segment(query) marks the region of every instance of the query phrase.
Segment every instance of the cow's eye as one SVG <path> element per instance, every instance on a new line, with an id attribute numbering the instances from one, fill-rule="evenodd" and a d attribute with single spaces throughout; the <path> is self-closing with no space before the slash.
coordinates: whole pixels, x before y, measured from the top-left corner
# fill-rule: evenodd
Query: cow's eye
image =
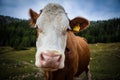
<path id="1" fill-rule="evenodd" d="M 41 33 L 43 31 L 37 27 L 39 26 L 36 26 L 36 29 L 38 33 Z"/>
<path id="2" fill-rule="evenodd" d="M 64 51 L 69 52 L 70 51 L 69 48 L 66 47 L 66 50 Z"/>
<path id="3" fill-rule="evenodd" d="M 40 33 L 44 32 L 40 29 L 38 29 L 39 33 Z"/>

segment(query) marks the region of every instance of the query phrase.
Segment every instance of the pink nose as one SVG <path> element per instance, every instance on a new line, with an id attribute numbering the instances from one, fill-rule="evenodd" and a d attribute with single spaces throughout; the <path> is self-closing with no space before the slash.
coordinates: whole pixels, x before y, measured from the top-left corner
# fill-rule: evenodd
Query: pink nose
<path id="1" fill-rule="evenodd" d="M 41 63 L 43 68 L 57 68 L 59 66 L 60 62 L 62 56 L 57 54 L 51 53 L 41 53 L 40 57 Z"/>
<path id="2" fill-rule="evenodd" d="M 43 53 L 41 55 L 41 60 L 44 61 L 55 61 L 59 62 L 61 58 L 61 55 L 50 54 L 48 53 L 49 54 Z"/>

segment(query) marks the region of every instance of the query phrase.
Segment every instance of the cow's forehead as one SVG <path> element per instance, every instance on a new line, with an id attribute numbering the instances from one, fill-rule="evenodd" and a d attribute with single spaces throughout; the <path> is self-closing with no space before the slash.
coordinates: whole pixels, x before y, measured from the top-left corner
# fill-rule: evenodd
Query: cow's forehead
<path id="1" fill-rule="evenodd" d="M 61 12 L 65 12 L 64 8 L 60 5 L 58 4 L 53 3 L 49 3 L 48 5 L 44 7 L 43 11 L 44 13 L 44 11 L 48 13 L 49 12 L 53 12 L 54 14 L 61 11 Z"/>
<path id="2" fill-rule="evenodd" d="M 46 6 L 45 7 L 42 12 L 40 16 L 38 18 L 36 24 L 40 29 L 45 30 L 43 29 L 47 30 L 44 28 L 48 28 L 49 26 L 49 28 L 54 27 L 54 29 L 61 30 L 62 29 L 63 30 L 67 30 L 65 29 L 70 28 L 69 25 L 69 20 L 67 16 L 63 7 L 58 4 L 55 4 L 51 3 Z"/>

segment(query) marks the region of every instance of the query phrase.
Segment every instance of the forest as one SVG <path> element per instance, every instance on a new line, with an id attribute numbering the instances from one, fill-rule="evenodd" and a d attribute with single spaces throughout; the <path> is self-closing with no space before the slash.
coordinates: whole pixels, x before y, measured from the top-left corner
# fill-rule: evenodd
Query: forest
<path id="1" fill-rule="evenodd" d="M 0 41 L 0 46 L 10 46 L 16 49 L 26 49 L 28 47 L 35 46 L 36 38 L 36 30 L 35 28 L 31 28 L 29 24 L 29 20 L 25 20 L 11 17 L 10 16 L 6 16 L 0 15 L 0 38 L 1 36 Z M 84 37 L 87 39 L 88 43 L 107 43 L 120 42 L 120 18 L 113 18 L 115 19 L 103 20 L 95 21 L 91 21 L 90 27 L 85 30 L 78 33 L 76 33 L 76 35 Z"/>

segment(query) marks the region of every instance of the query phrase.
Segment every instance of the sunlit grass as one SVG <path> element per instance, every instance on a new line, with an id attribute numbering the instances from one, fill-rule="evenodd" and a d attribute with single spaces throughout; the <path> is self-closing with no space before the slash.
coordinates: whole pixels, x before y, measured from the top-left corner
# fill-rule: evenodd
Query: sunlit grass
<path id="1" fill-rule="evenodd" d="M 120 78 L 120 43 L 112 43 L 110 44 L 93 44 L 95 45 L 91 44 L 90 46 L 91 50 L 91 71 L 93 80 L 119 80 Z"/>
<path id="2" fill-rule="evenodd" d="M 34 60 L 35 52 L 35 48 L 31 48 L 27 50 L 23 50 L 17 51 L 9 47 L 1 47 L 0 56 L 0 80 L 37 80 L 39 78 L 43 78 L 43 77 L 42 73 L 39 72 L 39 68 L 38 70 L 34 65 L 35 59 Z"/>
<path id="3" fill-rule="evenodd" d="M 35 55 L 36 49 L 33 47 L 29 48 L 26 50 L 14 50 L 13 48 L 9 47 L 0 47 L 0 80 L 44 80 L 43 75 L 43 73 L 39 71 L 40 70 L 36 68 L 34 64 L 35 60 Z M 99 43 L 95 44 L 90 44 L 91 52 L 91 58 L 90 67 L 92 76 L 92 80 L 120 80 L 120 43 L 112 43 L 106 44 L 102 43 Z"/>

